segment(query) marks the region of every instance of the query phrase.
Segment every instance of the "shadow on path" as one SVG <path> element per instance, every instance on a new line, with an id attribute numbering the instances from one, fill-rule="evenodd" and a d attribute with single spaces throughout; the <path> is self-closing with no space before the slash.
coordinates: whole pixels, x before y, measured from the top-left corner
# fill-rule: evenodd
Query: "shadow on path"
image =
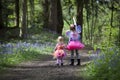
<path id="1" fill-rule="evenodd" d="M 68 56 L 64 61 L 64 66 L 61 66 L 59 67 L 55 65 L 55 60 L 51 58 L 53 57 L 51 55 L 47 55 L 43 57 L 45 58 L 39 60 L 39 59 L 27 62 L 22 63 L 18 65 L 11 67 L 8 68 L 7 71 L 6 71 L 2 74 L 0 74 L 0 80 L 84 80 L 80 74 L 83 70 L 82 68 L 86 66 L 87 63 L 88 65 L 89 61 L 89 57 L 86 50 L 83 50 L 81 53 L 81 64 L 83 65 L 79 66 L 69 66 L 69 56 L 70 58 L 69 54 Z"/>

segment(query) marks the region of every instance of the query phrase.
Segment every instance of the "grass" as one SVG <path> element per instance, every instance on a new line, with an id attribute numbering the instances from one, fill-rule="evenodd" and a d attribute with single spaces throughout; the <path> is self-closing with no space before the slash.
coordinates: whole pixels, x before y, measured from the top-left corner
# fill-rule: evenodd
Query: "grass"
<path id="1" fill-rule="evenodd" d="M 36 30 L 33 29 L 29 31 L 31 33 L 28 39 L 20 40 L 10 40 L 9 42 L 5 42 L 5 43 L 0 45 L 0 70 L 2 70 L 6 68 L 7 67 L 15 65 L 21 63 L 21 62 L 35 59 L 40 58 L 38 59 L 42 58 L 42 55 L 51 55 L 55 46 L 56 38 L 57 40 L 57 35 L 54 34 L 50 32 L 44 31 L 40 30 L 42 29 L 38 29 Z"/>
<path id="2" fill-rule="evenodd" d="M 4 43 L 0 45 L 0 70 L 4 69 L 6 67 L 10 66 L 15 65 L 21 62 L 34 59 L 41 58 L 41 55 L 50 55 L 52 53 L 55 46 L 58 35 L 53 32 L 48 31 L 41 29 L 43 28 L 37 27 L 33 26 L 35 27 L 29 28 L 28 33 L 29 35 L 27 39 L 11 39 L 2 41 L 4 42 Z M 69 27 L 66 23 L 64 26 L 63 33 L 64 38 L 65 36 L 65 32 L 68 28 Z M 65 38 L 65 42 L 67 42 L 67 38 Z"/>

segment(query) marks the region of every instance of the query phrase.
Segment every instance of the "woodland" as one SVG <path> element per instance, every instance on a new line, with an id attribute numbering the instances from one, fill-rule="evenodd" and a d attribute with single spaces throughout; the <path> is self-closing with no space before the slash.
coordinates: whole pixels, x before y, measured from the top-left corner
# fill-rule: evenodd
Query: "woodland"
<path id="1" fill-rule="evenodd" d="M 92 59 L 91 63 L 86 66 L 85 69 L 85 76 L 88 77 L 87 80 L 119 80 L 120 78 L 120 71 L 119 73 L 120 65 L 120 1 L 118 0 L 0 0 L 0 71 L 1 71 L 6 67 L 10 65 L 19 64 L 17 63 L 22 62 L 26 60 L 30 60 L 39 56 L 40 56 L 40 53 L 51 53 L 53 49 L 56 42 L 57 36 L 61 35 L 65 37 L 65 41 L 67 42 L 67 37 L 66 39 L 65 33 L 69 28 L 70 24 L 73 24 L 73 17 L 75 17 L 77 25 L 81 25 L 81 39 L 84 44 L 85 44 L 87 50 L 88 49 L 92 49 L 97 52 L 98 56 Z M 93 52 L 89 52 L 90 55 Z"/>

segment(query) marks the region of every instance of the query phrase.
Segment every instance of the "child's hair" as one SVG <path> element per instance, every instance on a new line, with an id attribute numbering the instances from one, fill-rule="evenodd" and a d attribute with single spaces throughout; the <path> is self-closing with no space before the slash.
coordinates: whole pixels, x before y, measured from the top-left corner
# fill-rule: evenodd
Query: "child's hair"
<path id="1" fill-rule="evenodd" d="M 75 29 L 75 25 L 73 24 L 70 25 L 70 30 L 74 31 Z"/>
<path id="2" fill-rule="evenodd" d="M 64 40 L 62 36 L 59 36 L 57 40 L 59 42 L 63 42 L 63 40 Z"/>

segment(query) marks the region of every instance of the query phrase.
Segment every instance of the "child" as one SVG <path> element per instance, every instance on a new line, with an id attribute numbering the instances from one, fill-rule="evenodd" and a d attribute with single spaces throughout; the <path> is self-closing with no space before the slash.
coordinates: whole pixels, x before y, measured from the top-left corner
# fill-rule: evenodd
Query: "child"
<path id="1" fill-rule="evenodd" d="M 79 50 L 83 48 L 84 48 L 84 44 L 81 43 L 79 39 L 79 37 L 80 37 L 78 32 L 76 30 L 74 25 L 72 23 L 70 26 L 70 31 L 67 31 L 66 33 L 69 37 L 69 41 L 67 47 L 67 49 L 71 51 L 71 61 L 70 65 L 74 65 L 74 50 L 76 53 L 77 61 L 77 65 L 80 65 L 80 59 L 78 51 Z"/>
<path id="2" fill-rule="evenodd" d="M 62 36 L 59 36 L 57 40 L 58 42 L 56 45 L 54 54 L 53 55 L 55 59 L 56 57 L 57 61 L 55 62 L 57 62 L 57 66 L 61 66 L 59 65 L 63 66 L 63 59 L 66 55 L 65 50 L 65 46 L 64 41 Z"/>

